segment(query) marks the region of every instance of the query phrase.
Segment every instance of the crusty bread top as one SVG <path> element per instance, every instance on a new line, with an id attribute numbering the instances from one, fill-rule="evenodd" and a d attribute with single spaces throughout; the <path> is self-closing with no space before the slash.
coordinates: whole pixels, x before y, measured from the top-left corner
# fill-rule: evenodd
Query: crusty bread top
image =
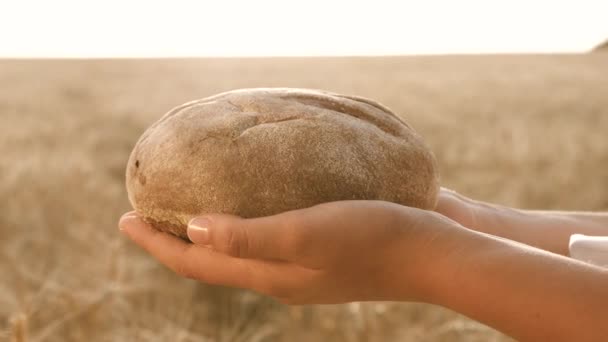
<path id="1" fill-rule="evenodd" d="M 192 216 L 208 212 L 223 212 L 248 217 L 268 215 L 330 201 L 352 199 L 379 199 L 427 209 L 434 207 L 438 185 L 435 159 L 418 134 L 400 118 L 383 105 L 367 99 L 314 90 L 283 88 L 259 88 L 232 91 L 184 104 L 171 110 L 143 134 L 132 153 L 127 169 L 127 185 L 130 199 L 135 208 L 158 227 L 185 237 L 185 225 Z"/>

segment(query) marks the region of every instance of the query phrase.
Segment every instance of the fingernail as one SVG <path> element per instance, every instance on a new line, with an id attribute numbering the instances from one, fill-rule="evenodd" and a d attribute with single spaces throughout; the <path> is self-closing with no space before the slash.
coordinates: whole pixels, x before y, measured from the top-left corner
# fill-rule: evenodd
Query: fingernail
<path id="1" fill-rule="evenodd" d="M 131 211 L 129 212 L 128 212 L 122 215 L 121 218 L 134 217 L 138 216 L 136 211 Z"/>
<path id="2" fill-rule="evenodd" d="M 133 212 L 124 213 L 126 214 L 122 215 L 120 219 L 118 224 L 119 230 L 124 232 L 125 230 L 128 226 L 129 221 L 130 221 L 137 218 L 137 215 L 135 211 L 131 211 Z"/>
<path id="3" fill-rule="evenodd" d="M 191 242 L 204 245 L 209 244 L 209 232 L 208 228 L 211 222 L 206 218 L 202 217 L 198 217 L 191 220 L 188 224 L 187 235 Z"/>

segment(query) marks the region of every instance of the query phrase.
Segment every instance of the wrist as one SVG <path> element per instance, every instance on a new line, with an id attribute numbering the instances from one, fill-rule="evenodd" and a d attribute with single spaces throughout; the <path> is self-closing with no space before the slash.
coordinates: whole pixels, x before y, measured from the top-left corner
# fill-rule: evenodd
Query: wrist
<path id="1" fill-rule="evenodd" d="M 465 227 L 480 232 L 498 236 L 503 236 L 509 228 L 525 221 L 528 214 L 520 210 L 504 206 L 478 201 L 468 198 L 448 189 L 442 189 L 436 211 L 445 216 L 459 223 Z"/>
<path id="2" fill-rule="evenodd" d="M 461 266 L 470 263 L 475 254 L 478 247 L 477 244 L 481 241 L 480 237 L 488 235 L 477 232 L 456 224 L 447 229 L 430 244 L 428 249 L 429 253 L 426 259 L 426 264 L 419 279 L 420 279 L 422 301 L 427 303 L 445 306 L 444 299 L 445 292 L 451 285 L 447 283 L 452 283 L 458 278 Z"/>
<path id="3" fill-rule="evenodd" d="M 460 242 L 463 234 L 471 231 L 437 213 L 424 211 L 425 217 L 419 219 L 420 225 L 411 226 L 411 217 L 404 219 L 407 234 L 403 234 L 386 256 L 387 260 L 386 274 L 383 283 L 388 285 L 385 292 L 389 300 L 422 302 L 433 303 L 435 297 L 434 284 L 438 281 L 443 281 L 445 273 L 450 271 L 445 269 L 446 261 L 452 253 L 456 253 L 464 247 Z"/>

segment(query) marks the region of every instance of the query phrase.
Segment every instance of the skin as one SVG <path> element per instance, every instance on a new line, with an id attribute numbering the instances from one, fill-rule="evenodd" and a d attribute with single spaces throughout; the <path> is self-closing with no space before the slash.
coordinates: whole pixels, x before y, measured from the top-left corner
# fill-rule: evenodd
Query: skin
<path id="1" fill-rule="evenodd" d="M 318 304 L 378 300 L 427 302 L 455 310 L 495 328 L 521 341 L 599 341 L 608 335 L 608 270 L 577 261 L 560 254 L 566 254 L 569 235 L 575 233 L 608 235 L 608 215 L 598 214 L 522 211 L 474 201 L 442 188 L 436 213 L 380 201 L 347 201 L 326 203 L 305 209 L 287 212 L 272 216 L 250 219 L 227 215 L 212 214 L 193 220 L 188 232 L 193 244 L 155 230 L 146 224 L 133 212 L 125 214 L 118 225 L 126 235 L 160 261 L 180 275 L 207 283 L 252 289 L 288 304 Z"/>
<path id="2" fill-rule="evenodd" d="M 565 256 L 569 255 L 568 245 L 570 236 L 577 233 L 592 236 L 608 236 L 608 213 L 523 210 L 473 200 L 448 189 L 441 189 L 436 211 L 458 222 L 462 225 L 471 229 L 516 241 Z"/>

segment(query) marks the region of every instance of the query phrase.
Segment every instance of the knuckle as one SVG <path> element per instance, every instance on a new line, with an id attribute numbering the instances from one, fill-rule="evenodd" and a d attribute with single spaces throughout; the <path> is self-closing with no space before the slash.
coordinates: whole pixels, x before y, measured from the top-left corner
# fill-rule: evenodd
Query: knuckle
<path id="1" fill-rule="evenodd" d="M 284 213 L 283 220 L 283 229 L 290 230 L 295 229 L 299 229 L 305 222 L 302 216 L 301 212 L 306 209 L 300 209 L 302 210 L 297 210 Z"/>
<path id="2" fill-rule="evenodd" d="M 286 287 L 275 282 L 266 282 L 259 284 L 258 289 L 260 292 L 273 297 L 280 298 L 289 298 L 291 294 L 290 289 Z"/>
<path id="3" fill-rule="evenodd" d="M 239 257 L 243 257 L 247 255 L 249 248 L 249 243 L 247 233 L 242 227 L 237 226 L 233 227 L 226 227 L 226 229 L 223 229 L 224 234 L 223 239 L 223 248 L 224 252 L 232 256 Z"/>
<path id="4" fill-rule="evenodd" d="M 291 247 L 293 255 L 297 257 L 303 257 L 311 254 L 312 252 L 313 244 L 311 238 L 304 232 L 296 232 L 289 237 L 289 244 Z"/>
<path id="5" fill-rule="evenodd" d="M 185 278 L 192 279 L 196 279 L 196 275 L 195 274 L 190 268 L 185 265 L 181 264 L 180 264 L 173 266 L 173 271 L 180 276 Z"/>
<path id="6" fill-rule="evenodd" d="M 296 297 L 277 297 L 278 301 L 285 305 L 293 306 L 302 305 L 306 304 L 307 303 L 300 298 Z"/>
<path id="7" fill-rule="evenodd" d="M 287 305 L 291 305 L 292 301 L 292 299 L 291 298 L 281 297 L 277 297 L 277 300 L 282 304 Z"/>
<path id="8" fill-rule="evenodd" d="M 308 250 L 310 246 L 310 237 L 309 230 L 305 226 L 305 222 L 300 215 L 293 214 L 286 216 L 284 223 L 283 232 L 284 243 L 292 250 L 295 255 L 305 254 L 306 250 Z"/>

